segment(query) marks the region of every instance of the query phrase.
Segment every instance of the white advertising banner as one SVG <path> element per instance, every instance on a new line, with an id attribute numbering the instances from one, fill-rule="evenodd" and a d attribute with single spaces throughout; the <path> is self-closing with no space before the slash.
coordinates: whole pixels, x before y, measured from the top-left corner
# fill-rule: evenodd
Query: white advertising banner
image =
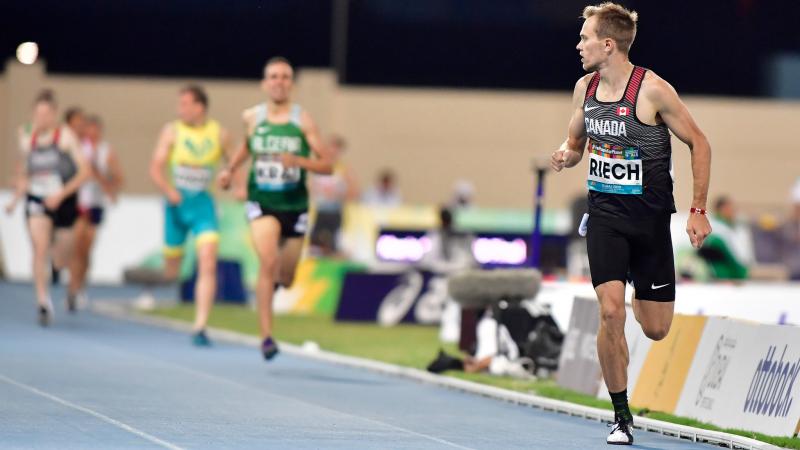
<path id="1" fill-rule="evenodd" d="M 91 257 L 91 269 L 88 280 L 93 283 L 121 283 L 123 271 L 126 267 L 135 265 L 154 252 L 159 252 L 163 246 L 163 221 L 164 213 L 163 199 L 157 196 L 142 196 L 122 195 L 117 204 L 106 206 L 103 223 L 99 226 Z M 30 280 L 32 272 L 32 257 L 31 246 L 24 215 L 23 200 L 10 216 L 0 210 L 0 237 L 3 263 L 8 278 L 14 280 Z M 0 191 L 0 207 L 7 205 L 11 197 L 9 191 Z"/>
<path id="2" fill-rule="evenodd" d="M 800 383 L 797 378 L 800 373 L 800 327 L 758 324 L 712 317 L 707 322 L 675 411 L 676 415 L 692 417 L 726 428 L 736 428 L 780 436 L 792 435 L 800 425 Z"/>

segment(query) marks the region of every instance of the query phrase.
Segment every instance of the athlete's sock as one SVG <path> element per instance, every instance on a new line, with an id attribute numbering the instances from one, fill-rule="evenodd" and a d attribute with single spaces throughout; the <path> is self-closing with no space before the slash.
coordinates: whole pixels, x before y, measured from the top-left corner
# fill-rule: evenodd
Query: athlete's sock
<path id="1" fill-rule="evenodd" d="M 613 393 L 609 392 L 611 398 L 615 413 L 615 418 L 621 418 L 629 422 L 633 422 L 633 418 L 628 405 L 627 389 L 626 389 L 618 393 Z"/>
<path id="2" fill-rule="evenodd" d="M 60 282 L 60 268 L 58 268 L 53 264 L 51 264 L 51 284 L 54 286 L 59 284 Z"/>

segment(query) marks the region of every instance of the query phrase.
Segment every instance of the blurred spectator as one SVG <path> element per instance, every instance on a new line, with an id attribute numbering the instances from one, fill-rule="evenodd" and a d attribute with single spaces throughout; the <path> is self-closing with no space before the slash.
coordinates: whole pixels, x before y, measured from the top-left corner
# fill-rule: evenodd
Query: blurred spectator
<path id="1" fill-rule="evenodd" d="M 477 264 L 472 254 L 471 245 L 475 237 L 470 234 L 456 231 L 453 222 L 453 216 L 449 208 L 441 207 L 439 213 L 440 225 L 438 229 L 429 231 L 426 235 L 431 245 L 430 249 L 419 263 L 434 272 L 446 274 L 473 267 Z"/>
<path id="2" fill-rule="evenodd" d="M 748 227 L 736 222 L 737 211 L 736 206 L 732 199 L 726 196 L 720 196 L 714 204 L 714 212 L 710 220 L 713 232 L 705 241 L 698 252 L 711 268 L 714 279 L 746 279 L 748 275 L 748 267 L 753 261 L 752 239 Z"/>
<path id="3" fill-rule="evenodd" d="M 787 266 L 789 273 L 789 277 L 793 280 L 800 280 L 800 179 L 799 177 L 792 191 L 792 212 L 782 228 L 783 254 L 783 263 Z"/>
<path id="4" fill-rule="evenodd" d="M 86 138 L 85 134 L 86 120 L 85 114 L 81 107 L 73 106 L 66 110 L 64 117 L 64 123 L 73 131 L 80 141 L 82 141 Z"/>
<path id="5" fill-rule="evenodd" d="M 765 213 L 760 216 L 752 229 L 755 261 L 762 264 L 782 264 L 783 255 L 782 242 L 780 223 L 775 215 L 769 213 Z"/>
<path id="6" fill-rule="evenodd" d="M 327 256 L 334 254 L 338 250 L 337 237 L 342 224 L 342 210 L 345 202 L 357 199 L 359 195 L 359 190 L 354 176 L 348 165 L 343 161 L 342 156 L 346 148 L 346 141 L 340 135 L 332 135 L 328 140 L 327 145 L 332 155 L 334 167 L 332 174 L 328 175 L 313 174 L 310 179 L 309 186 L 311 196 L 316 205 L 316 219 L 310 237 L 312 252 Z"/>
<path id="7" fill-rule="evenodd" d="M 451 200 L 449 205 L 451 209 L 456 210 L 454 209 L 468 208 L 473 205 L 474 193 L 474 186 L 470 181 L 462 179 L 455 183 Z"/>
<path id="8" fill-rule="evenodd" d="M 396 185 L 396 179 L 393 171 L 387 168 L 381 171 L 377 179 L 377 184 L 368 189 L 364 194 L 362 200 L 365 204 L 373 206 L 397 206 L 401 204 L 402 200 L 400 192 Z"/>
<path id="9" fill-rule="evenodd" d="M 477 325 L 477 346 L 474 356 L 467 355 L 463 360 L 449 355 L 440 350 L 435 360 L 427 366 L 427 370 L 434 373 L 439 373 L 449 370 L 462 370 L 468 373 L 474 373 L 487 372 L 493 375 L 508 376 L 515 378 L 531 380 L 537 378 L 532 374 L 533 364 L 531 358 L 521 357 L 520 349 L 506 326 L 495 319 L 492 307 L 487 307 Z"/>

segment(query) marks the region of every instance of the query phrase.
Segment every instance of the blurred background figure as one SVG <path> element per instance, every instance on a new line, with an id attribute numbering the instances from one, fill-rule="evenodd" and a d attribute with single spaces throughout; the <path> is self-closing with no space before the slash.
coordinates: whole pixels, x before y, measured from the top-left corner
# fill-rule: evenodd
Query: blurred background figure
<path id="1" fill-rule="evenodd" d="M 376 179 L 377 183 L 368 189 L 364 194 L 362 199 L 363 203 L 372 206 L 386 207 L 397 206 L 402 203 L 402 198 L 401 193 L 396 183 L 396 177 L 395 172 L 388 168 L 383 168 Z"/>
<path id="2" fill-rule="evenodd" d="M 428 231 L 425 235 L 430 244 L 430 248 L 424 255 L 419 265 L 435 274 L 435 278 L 430 284 L 440 283 L 442 287 L 439 298 L 441 313 L 439 337 L 442 342 L 457 342 L 460 334 L 461 318 L 461 309 L 459 304 L 452 298 L 444 287 L 447 277 L 457 272 L 479 266 L 472 252 L 472 244 L 475 238 L 473 234 L 460 231 L 455 228 L 453 213 L 446 207 L 439 207 L 439 228 Z"/>
<path id="3" fill-rule="evenodd" d="M 103 136 L 103 123 L 99 116 L 93 115 L 86 118 L 81 127 L 84 138 L 81 143 L 83 155 L 87 162 L 91 176 L 80 188 L 78 194 L 78 207 L 79 215 L 74 227 L 74 251 L 70 263 L 70 277 L 68 293 L 68 303 L 80 308 L 88 304 L 84 288 L 89 266 L 91 252 L 97 229 L 103 220 L 107 197 L 114 204 L 123 182 L 122 170 L 116 154 Z"/>
<path id="4" fill-rule="evenodd" d="M 475 236 L 471 234 L 458 231 L 455 227 L 453 213 L 446 207 L 440 207 L 439 212 L 439 228 L 428 231 L 425 236 L 430 241 L 430 250 L 426 252 L 420 262 L 420 266 L 439 274 L 448 274 L 478 266 L 472 253 L 471 246 Z"/>
<path id="5" fill-rule="evenodd" d="M 85 138 L 85 132 L 86 118 L 85 113 L 81 107 L 77 106 L 70 106 L 65 112 L 63 117 L 64 123 L 78 138 L 82 142 Z"/>
<path id="6" fill-rule="evenodd" d="M 792 208 L 790 214 L 782 228 L 783 254 L 783 261 L 788 270 L 790 279 L 795 280 L 800 280 L 800 179 L 799 177 L 792 191 Z"/>
<path id="7" fill-rule="evenodd" d="M 310 237 L 311 253 L 323 256 L 330 256 L 336 254 L 339 250 L 338 237 L 342 222 L 342 216 L 343 208 L 346 202 L 357 200 L 359 196 L 359 188 L 355 177 L 350 167 L 342 158 L 346 148 L 346 141 L 342 136 L 334 134 L 327 139 L 327 146 L 333 162 L 333 173 L 328 175 L 320 174 L 313 174 L 310 178 L 309 187 L 312 200 L 316 206 L 316 217 Z"/>
<path id="8" fill-rule="evenodd" d="M 473 205 L 475 190 L 473 183 L 465 179 L 461 179 L 454 184 L 453 193 L 450 203 L 450 208 L 453 210 L 472 207 Z"/>
<path id="9" fill-rule="evenodd" d="M 713 214 L 711 220 L 713 234 L 709 236 L 698 251 L 699 255 L 705 260 L 710 267 L 714 278 L 719 279 L 732 279 L 739 280 L 748 278 L 748 266 L 754 263 L 752 239 L 748 226 L 737 221 L 737 207 L 733 200 L 727 195 L 722 195 L 715 201 Z"/>
<path id="10" fill-rule="evenodd" d="M 219 229 L 215 203 L 211 190 L 215 172 L 223 156 L 230 153 L 230 134 L 218 122 L 208 116 L 209 98 L 204 88 L 198 85 L 186 85 L 178 92 L 177 113 L 178 119 L 168 122 L 162 129 L 150 165 L 150 178 L 166 198 L 164 214 L 164 274 L 167 279 L 174 280 L 178 278 L 186 240 L 190 231 L 194 238 L 197 256 L 197 277 L 194 288 L 195 314 L 192 341 L 194 345 L 203 347 L 212 345 L 205 330 L 217 290 L 217 265 Z"/>
<path id="11" fill-rule="evenodd" d="M 26 195 L 25 206 L 27 225 L 33 251 L 33 277 L 40 325 L 46 326 L 51 323 L 53 316 L 53 306 L 47 287 L 46 261 L 51 257 L 55 272 L 69 261 L 72 245 L 72 227 L 78 215 L 76 191 L 89 175 L 77 137 L 69 127 L 60 124 L 57 119 L 57 105 L 54 93 L 48 89 L 39 93 L 34 102 L 31 122 L 21 127 L 19 131 L 19 142 L 23 169 L 19 171 L 17 189 L 6 211 L 10 213 L 23 193 Z M 66 309 L 74 311 L 76 306 L 69 302 Z"/>

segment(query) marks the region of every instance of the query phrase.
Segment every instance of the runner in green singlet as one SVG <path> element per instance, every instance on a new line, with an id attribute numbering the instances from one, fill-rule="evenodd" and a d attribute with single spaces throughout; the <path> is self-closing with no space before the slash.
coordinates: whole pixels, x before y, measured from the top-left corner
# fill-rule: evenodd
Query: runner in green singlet
<path id="1" fill-rule="evenodd" d="M 310 115 L 297 104 L 292 103 L 293 68 L 286 58 L 276 57 L 267 61 L 261 86 L 267 95 L 267 101 L 244 111 L 243 116 L 247 137 L 246 141 L 234 154 L 228 167 L 220 171 L 218 178 L 221 188 L 228 189 L 235 172 L 248 157 L 252 158 L 246 207 L 253 240 L 260 263 L 256 293 L 264 359 L 270 360 L 279 352 L 276 343 L 272 338 L 273 322 L 272 302 L 275 290 L 279 285 L 288 287 L 292 284 L 305 233 L 308 229 L 308 209 L 309 199 L 306 183 L 307 172 L 330 174 L 332 170 L 332 160 Z"/>

